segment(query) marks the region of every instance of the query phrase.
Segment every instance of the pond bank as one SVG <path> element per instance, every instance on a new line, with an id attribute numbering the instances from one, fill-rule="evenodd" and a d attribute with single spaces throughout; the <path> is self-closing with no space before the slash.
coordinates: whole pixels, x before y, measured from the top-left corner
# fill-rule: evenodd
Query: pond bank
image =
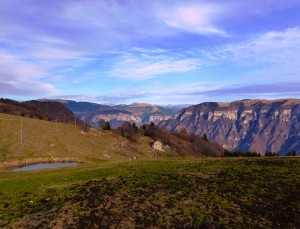
<path id="1" fill-rule="evenodd" d="M 77 158 L 67 157 L 39 157 L 37 158 L 29 158 L 16 160 L 10 161 L 1 162 L 0 165 L 0 170 L 8 170 L 19 167 L 36 164 L 43 163 L 63 162 L 76 162 L 80 163 L 83 161 Z"/>

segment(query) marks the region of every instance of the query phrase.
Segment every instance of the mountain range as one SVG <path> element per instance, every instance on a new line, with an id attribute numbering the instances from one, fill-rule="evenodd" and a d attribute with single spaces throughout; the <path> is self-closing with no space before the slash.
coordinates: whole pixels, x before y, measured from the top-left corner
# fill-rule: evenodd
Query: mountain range
<path id="1" fill-rule="evenodd" d="M 120 104 L 122 105 L 112 105 L 112 106 L 86 102 L 78 102 L 66 100 L 59 101 L 66 107 L 76 114 L 76 116 L 84 120 L 92 126 L 97 128 L 100 120 L 109 121 L 111 126 L 114 128 L 121 126 L 125 122 L 129 122 L 134 123 L 139 126 L 143 124 L 153 122 L 155 125 L 162 121 L 170 119 L 174 116 L 179 109 L 177 106 L 171 107 L 166 107 L 158 106 L 146 103 L 136 103 L 128 105 Z"/>
<path id="2" fill-rule="evenodd" d="M 267 100 L 256 99 L 254 100 L 246 100 L 236 101 L 229 103 L 207 102 L 187 107 L 180 110 L 177 106 L 169 108 L 144 103 L 140 104 L 122 105 L 109 106 L 84 102 L 65 101 L 62 103 L 80 117 L 96 128 L 100 118 L 110 122 L 113 127 L 119 126 L 126 121 L 139 125 L 152 122 L 173 132 L 178 132 L 182 130 L 202 136 L 206 134 L 210 141 L 218 142 L 225 148 L 229 150 L 254 151 L 263 154 L 267 151 L 270 152 L 277 152 L 282 155 L 290 151 L 295 151 L 300 152 L 300 99 L 289 99 Z"/>
<path id="3" fill-rule="evenodd" d="M 206 134 L 210 141 L 215 141 L 223 145 L 224 148 L 231 150 L 254 151 L 264 154 L 266 151 L 273 152 L 277 152 L 282 155 L 290 151 L 300 152 L 300 99 L 280 99 L 278 100 L 245 100 L 228 103 L 219 103 L 211 102 L 203 103 L 185 108 L 178 112 L 171 119 L 160 122 L 160 125 L 171 131 L 179 131 L 183 129 L 190 133 L 200 134 L 201 135 Z"/>

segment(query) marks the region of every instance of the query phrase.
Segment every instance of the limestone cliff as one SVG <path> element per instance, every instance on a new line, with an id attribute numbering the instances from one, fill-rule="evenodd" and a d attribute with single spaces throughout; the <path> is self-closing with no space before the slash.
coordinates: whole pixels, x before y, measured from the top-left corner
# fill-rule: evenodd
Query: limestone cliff
<path id="1" fill-rule="evenodd" d="M 281 100 L 249 100 L 237 101 L 230 103 L 204 103 L 186 108 L 181 110 L 172 118 L 166 121 L 161 122 L 160 125 L 172 131 L 178 131 L 185 128 L 188 132 L 202 135 L 206 133 L 210 141 L 215 141 L 223 145 L 224 148 L 233 150 L 256 151 L 263 154 L 267 151 L 272 151 L 284 154 L 289 151 L 295 150 L 300 153 L 300 99 L 283 99 Z"/>
<path id="2" fill-rule="evenodd" d="M 64 105 L 75 113 L 77 117 L 80 117 L 81 119 L 85 119 L 86 122 L 95 127 L 98 127 L 99 120 L 102 119 L 110 122 L 113 129 L 121 125 L 125 122 L 135 123 L 138 126 L 143 124 L 152 122 L 156 124 L 162 121 L 170 119 L 178 110 L 175 108 L 166 108 L 159 106 L 149 104 L 145 103 L 138 103 L 127 105 L 111 105 L 111 106 L 85 102 L 65 101 L 61 101 Z"/>
<path id="3" fill-rule="evenodd" d="M 104 120 L 109 122 L 113 129 L 121 125 L 125 122 L 128 121 L 126 122 L 136 123 L 136 125 L 140 125 L 142 122 L 141 123 L 141 118 L 137 117 L 130 112 L 126 111 L 118 110 L 105 110 L 103 111 L 99 111 L 95 113 L 93 113 L 87 116 L 87 122 L 91 124 L 92 126 L 97 127 L 98 127 L 99 120 L 103 119 Z"/>

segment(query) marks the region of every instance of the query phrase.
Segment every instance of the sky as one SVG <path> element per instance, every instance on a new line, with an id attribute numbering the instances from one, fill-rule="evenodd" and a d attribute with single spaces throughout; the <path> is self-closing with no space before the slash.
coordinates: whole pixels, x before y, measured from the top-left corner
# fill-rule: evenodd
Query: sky
<path id="1" fill-rule="evenodd" d="M 42 98 L 84 101 L 106 104 L 128 104 L 136 102 L 145 102 L 162 105 L 173 104 L 196 104 L 209 101 L 226 102 L 244 99 L 255 99 L 300 98 L 300 0 L 275 1 L 271 0 L 185 0 L 66 0 L 62 1 L 44 0 L 0 0 L 0 97 L 9 98 L 22 101 Z"/>

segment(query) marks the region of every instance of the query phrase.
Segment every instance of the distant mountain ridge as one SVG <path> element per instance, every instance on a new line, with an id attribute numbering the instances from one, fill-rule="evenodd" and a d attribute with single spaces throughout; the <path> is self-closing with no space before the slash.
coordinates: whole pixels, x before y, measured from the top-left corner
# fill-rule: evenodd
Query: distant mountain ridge
<path id="1" fill-rule="evenodd" d="M 121 125 L 125 122 L 130 122 L 139 125 L 152 122 L 156 124 L 164 120 L 170 119 L 179 109 L 173 108 L 167 108 L 146 103 L 136 103 L 128 105 L 123 104 L 119 105 L 103 105 L 94 103 L 69 101 L 63 100 L 65 101 L 61 101 L 63 105 L 75 113 L 77 117 L 79 117 L 86 120 L 86 122 L 95 127 L 98 127 L 98 124 L 101 118 L 106 121 L 109 121 L 113 128 L 115 128 Z"/>
<path id="2" fill-rule="evenodd" d="M 278 152 L 282 155 L 289 151 L 295 151 L 300 152 L 300 99 L 280 99 L 278 100 L 247 100 L 237 101 L 230 103 L 225 103 L 207 102 L 185 108 L 176 113 L 171 119 L 162 121 L 160 125 L 172 131 L 179 131 L 184 129 L 190 133 L 194 133 L 203 135 L 205 132 L 210 140 L 221 143 L 224 148 L 233 150 L 254 151 L 262 153 L 269 151 Z"/>

